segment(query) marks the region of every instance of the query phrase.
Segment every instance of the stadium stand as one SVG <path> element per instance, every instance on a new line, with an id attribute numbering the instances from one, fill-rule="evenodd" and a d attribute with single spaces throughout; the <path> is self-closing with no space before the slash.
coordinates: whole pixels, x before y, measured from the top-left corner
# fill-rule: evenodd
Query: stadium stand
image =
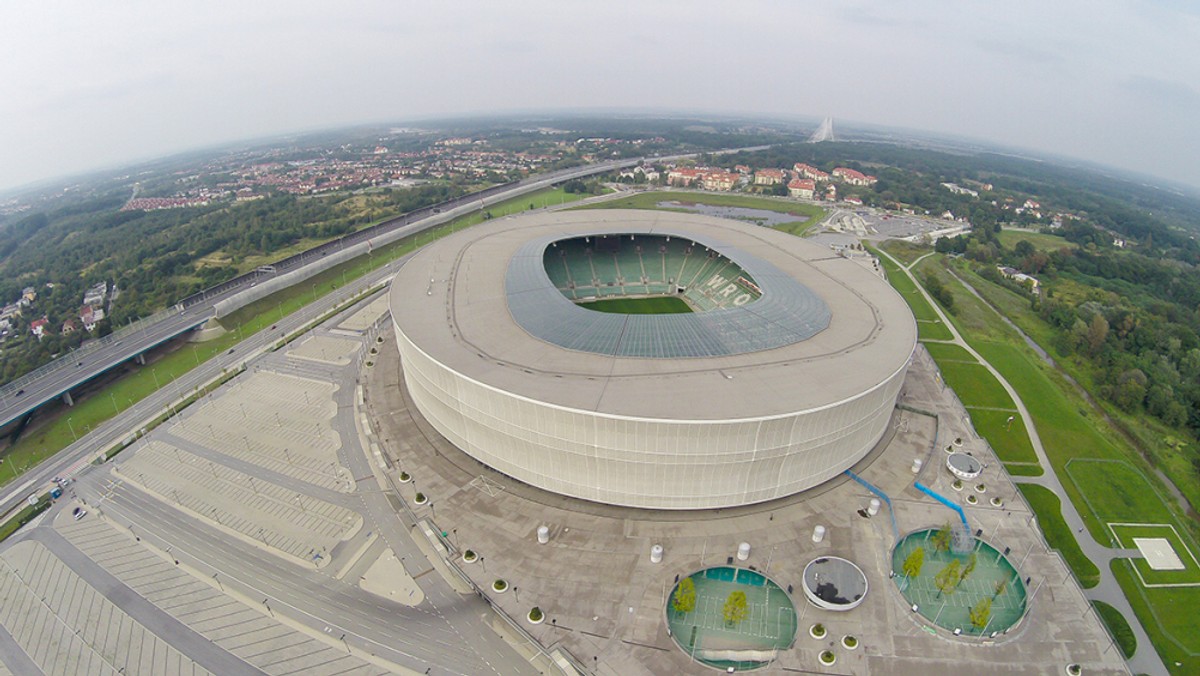
<path id="1" fill-rule="evenodd" d="M 557 289 L 570 300 L 577 301 L 622 295 L 633 296 L 677 295 L 682 297 L 695 311 L 709 311 L 752 302 L 762 295 L 751 277 L 733 261 L 692 241 L 680 237 L 611 235 L 598 237 L 572 238 L 552 243 L 543 253 L 543 263 L 547 274 Z"/>

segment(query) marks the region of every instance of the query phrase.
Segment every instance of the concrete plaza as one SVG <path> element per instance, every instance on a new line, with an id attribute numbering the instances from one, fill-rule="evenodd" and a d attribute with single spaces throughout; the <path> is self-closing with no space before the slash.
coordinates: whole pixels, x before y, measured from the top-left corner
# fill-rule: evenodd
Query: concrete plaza
<path id="1" fill-rule="evenodd" d="M 667 633 L 664 606 L 675 580 L 702 568 L 732 562 L 740 542 L 751 543 L 751 554 L 745 562 L 791 590 L 800 623 L 793 648 L 781 650 L 771 670 L 925 675 L 966 669 L 990 673 L 1061 674 L 1068 663 L 1081 663 L 1087 673 L 1128 673 L 1125 664 L 1060 556 L 1048 549 L 1027 507 L 995 456 L 970 431 L 965 413 L 951 392 L 936 383 L 931 359 L 919 348 L 889 431 L 876 450 L 853 470 L 890 497 L 895 521 L 886 506 L 873 518 L 864 511 L 873 496 L 864 486 L 842 477 L 800 495 L 751 507 L 685 512 L 658 512 L 617 508 L 565 498 L 520 484 L 482 465 L 447 443 L 413 410 L 407 398 L 393 341 L 382 344 L 376 366 L 365 371 L 367 409 L 394 475 L 407 471 L 413 481 L 395 484 L 418 515 L 435 523 L 453 549 L 471 549 L 480 556 L 474 564 L 459 564 L 491 601 L 511 616 L 520 619 L 535 605 L 547 614 L 545 623 L 525 626 L 546 649 L 565 648 L 583 667 L 607 674 L 705 673 L 709 668 L 693 664 Z M 1027 615 L 1015 627 L 993 639 L 955 637 L 911 612 L 891 578 L 891 550 L 900 534 L 957 520 L 958 515 L 915 489 L 915 478 L 963 506 L 972 529 L 1010 556 L 1031 590 Z M 804 565 L 825 554 L 855 561 L 866 573 L 870 589 L 862 606 L 845 614 L 819 609 L 805 601 L 799 585 Z M 986 494 L 972 507 L 952 488 L 943 448 L 956 438 L 985 465 Z M 838 655 L 837 665 L 826 668 L 816 658 L 826 648 Z M 819 621 L 829 630 L 824 639 L 810 639 L 807 628 Z M 666 548 L 662 564 L 652 564 L 648 553 L 655 543 Z M 839 639 L 850 633 L 860 640 L 856 650 L 843 649 Z M 512 592 L 489 593 L 496 578 L 506 579 Z M 539 546 L 535 533 L 541 525 L 550 529 L 550 542 Z M 828 528 L 823 542 L 814 545 L 811 536 L 816 525 Z M 926 463 L 918 478 L 910 470 L 917 457 Z M 419 490 L 430 502 L 418 507 L 412 499 Z"/>

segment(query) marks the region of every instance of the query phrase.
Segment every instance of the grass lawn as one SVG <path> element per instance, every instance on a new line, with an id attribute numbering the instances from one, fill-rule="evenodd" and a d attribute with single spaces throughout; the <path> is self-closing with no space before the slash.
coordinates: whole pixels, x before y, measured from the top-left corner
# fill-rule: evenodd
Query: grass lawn
<path id="1" fill-rule="evenodd" d="M 944 361 L 954 361 L 970 363 L 978 363 L 976 359 L 962 346 L 953 344 L 928 342 L 923 345 L 929 353 L 939 364 Z"/>
<path id="2" fill-rule="evenodd" d="M 1106 522 L 1139 523 L 1169 523 L 1174 519 L 1143 474 L 1131 465 L 1123 461 L 1076 458 L 1066 463 L 1066 473 L 1080 489 L 1086 487 L 1085 497 L 1089 508 L 1098 517 Z M 1107 541 L 1111 541 L 1111 534 L 1106 531 Z"/>
<path id="3" fill-rule="evenodd" d="M 1153 457 L 1155 466 L 1165 472 L 1193 504 L 1200 504 L 1200 478 L 1193 469 L 1189 452 L 1169 442 L 1169 438 L 1176 438 L 1178 434 L 1150 416 L 1126 413 L 1100 400 L 1106 414 L 1117 420 L 1124 430 L 1138 440 L 1141 450 Z M 1052 351 L 1057 342 L 1055 331 L 1031 309 L 1029 295 L 1019 294 L 981 278 L 960 260 L 955 260 L 955 270 L 960 276 L 1039 344 Z M 1093 367 L 1076 356 L 1054 353 L 1058 366 L 1089 391 L 1097 391 L 1093 379 Z M 1081 303 L 1089 299 L 1098 299 L 1103 303 L 1105 295 L 1090 287 L 1083 287 L 1061 278 L 1055 282 L 1055 298 L 1068 305 Z M 1086 406 L 1090 413 L 1099 417 L 1091 406 Z M 1121 438 L 1118 445 L 1124 447 L 1128 444 Z M 1193 528 L 1193 536 L 1198 532 Z"/>
<path id="4" fill-rule="evenodd" d="M 1200 614 L 1195 611 L 1200 605 L 1200 588 L 1193 587 L 1177 588 L 1144 588 L 1137 578 L 1129 561 L 1124 559 L 1114 559 L 1111 563 L 1111 568 L 1138 618 L 1170 673 L 1181 675 L 1192 675 L 1200 673 Z"/>
<path id="5" fill-rule="evenodd" d="M 1042 476 L 1044 472 L 1040 465 L 1035 466 L 1033 465 L 1006 464 L 1005 467 L 1009 474 L 1013 476 Z"/>
<path id="6" fill-rule="evenodd" d="M 1100 572 L 1096 565 L 1087 557 L 1079 546 L 1074 534 L 1063 518 L 1061 512 L 1061 502 L 1054 492 L 1041 486 L 1030 484 L 1017 484 L 1018 488 L 1035 513 L 1041 528 L 1050 546 L 1060 552 L 1076 577 L 1084 588 L 1092 588 L 1098 584 Z"/>
<path id="7" fill-rule="evenodd" d="M 1037 464 L 1038 460 L 1028 434 L 1022 417 L 1015 412 L 1001 411 L 968 407 L 968 412 L 975 430 L 988 441 L 1001 461 L 1007 463 L 1024 463 Z M 1013 418 L 1012 423 L 1008 422 L 1009 416 Z"/>
<path id="8" fill-rule="evenodd" d="M 1137 639 L 1129 623 L 1122 613 L 1114 607 L 1101 601 L 1093 601 L 1092 603 L 1102 621 L 1113 636 L 1124 657 L 1127 659 L 1133 655 L 1137 646 Z"/>
<path id="9" fill-rule="evenodd" d="M 944 382 L 953 389 L 965 406 L 980 408 L 996 408 L 1015 413 L 1015 404 L 1001 385 L 983 365 L 954 361 L 938 362 L 939 369 Z"/>
<path id="10" fill-rule="evenodd" d="M 965 291 L 961 284 L 948 275 L 942 279 L 953 290 L 959 311 L 953 319 L 969 343 L 1005 377 L 1026 402 L 1053 467 L 1063 481 L 1068 497 L 1078 508 L 1091 534 L 1101 543 L 1112 540 L 1106 522 L 1115 520 L 1167 523 L 1171 512 L 1157 486 L 1135 468 L 1141 465 L 1140 457 L 1075 391 L 1056 370 L 1046 364 L 982 302 Z M 1200 587 L 1144 588 L 1127 561 L 1113 561 L 1113 569 L 1124 592 L 1150 636 L 1154 646 L 1172 673 L 1200 673 L 1200 616 L 1194 609 L 1200 606 Z"/>
<path id="11" fill-rule="evenodd" d="M 227 351 L 243 339 L 277 322 L 283 317 L 355 280 L 359 277 L 436 239 L 484 220 L 484 214 L 476 212 L 466 215 L 431 230 L 375 249 L 372 253 L 343 263 L 302 282 L 253 303 L 220 320 L 229 333 L 207 342 L 192 344 L 156 358 L 145 366 L 139 367 L 87 396 L 77 398 L 75 407 L 58 409 L 5 451 L 0 469 L 0 485 L 12 482 L 20 473 L 55 454 L 92 429 L 213 356 Z M 590 196 L 572 194 L 555 187 L 489 206 L 488 210 L 496 217 L 527 210 L 532 203 L 535 208 L 578 200 Z"/>
<path id="12" fill-rule="evenodd" d="M 1178 570 L 1153 570 L 1145 558 L 1134 559 L 1133 564 L 1142 581 L 1148 585 L 1200 584 L 1200 563 L 1198 563 L 1195 548 L 1186 543 L 1184 537 L 1173 524 L 1145 524 L 1133 525 L 1110 523 L 1109 528 L 1116 540 L 1118 546 L 1129 548 L 1137 547 L 1133 539 L 1150 538 L 1159 538 L 1167 540 L 1185 568 Z"/>
<path id="13" fill-rule="evenodd" d="M 899 268 L 894 262 L 868 247 L 879 259 L 884 268 L 888 281 L 904 299 L 910 307 L 917 322 L 919 340 L 952 340 L 953 336 L 948 328 L 943 325 L 936 312 L 910 279 Z"/>
<path id="14" fill-rule="evenodd" d="M 933 247 L 913 243 L 902 240 L 887 240 L 881 243 L 880 248 L 884 249 L 902 263 L 906 265 L 910 265 L 919 258 L 933 251 Z"/>
<path id="15" fill-rule="evenodd" d="M 1014 229 L 1002 229 L 996 238 L 1006 249 L 1011 249 L 1020 241 L 1028 241 L 1037 249 L 1043 251 L 1053 251 L 1063 248 L 1077 248 L 1077 245 L 1060 236 L 1051 234 L 1044 234 L 1039 232 Z"/>
<path id="16" fill-rule="evenodd" d="M 645 298 L 611 298 L 578 304 L 587 309 L 606 313 L 625 314 L 668 314 L 691 313 L 692 310 L 683 299 L 673 296 L 661 296 Z"/>

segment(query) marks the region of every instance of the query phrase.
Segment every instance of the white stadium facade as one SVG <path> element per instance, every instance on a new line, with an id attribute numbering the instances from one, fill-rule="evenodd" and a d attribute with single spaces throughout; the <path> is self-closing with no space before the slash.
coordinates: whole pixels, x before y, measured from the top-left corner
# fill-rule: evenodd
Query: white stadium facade
<path id="1" fill-rule="evenodd" d="M 510 477 L 548 491 L 600 503 L 652 509 L 706 509 L 751 504 L 791 495 L 825 482 L 864 459 L 886 431 L 916 343 L 916 324 L 904 300 L 883 280 L 862 265 L 795 236 L 742 222 L 675 212 L 620 210 L 577 210 L 498 219 L 457 233 L 427 246 L 404 265 L 392 283 L 390 301 L 404 377 L 413 404 L 434 428 L 465 453 Z M 683 314 L 613 314 L 589 309 L 583 304 L 598 297 L 676 296 L 693 310 Z"/>

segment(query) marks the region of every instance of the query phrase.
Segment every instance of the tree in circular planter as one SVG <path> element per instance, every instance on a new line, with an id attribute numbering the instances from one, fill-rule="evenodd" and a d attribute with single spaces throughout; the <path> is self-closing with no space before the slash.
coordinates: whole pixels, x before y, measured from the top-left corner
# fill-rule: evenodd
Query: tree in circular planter
<path id="1" fill-rule="evenodd" d="M 373 366 L 373 362 L 368 360 L 368 361 L 364 362 L 367 367 L 371 367 Z"/>
<path id="2" fill-rule="evenodd" d="M 1004 503 L 1000 497 L 993 497 L 990 501 L 991 505 L 995 507 L 1002 507 Z"/>
<path id="3" fill-rule="evenodd" d="M 535 606 L 529 612 L 527 616 L 528 621 L 534 624 L 541 624 L 544 620 L 544 615 L 540 608 Z"/>
<path id="4" fill-rule="evenodd" d="M 417 492 L 414 498 L 414 502 L 419 505 L 425 504 L 428 500 L 426 496 L 421 492 Z"/>
<path id="5" fill-rule="evenodd" d="M 975 485 L 975 488 L 976 492 L 981 493 L 985 493 L 986 491 L 986 485 L 982 483 Z"/>
<path id="6" fill-rule="evenodd" d="M 956 478 L 952 483 L 952 488 L 957 491 L 961 491 L 963 487 L 962 481 Z"/>
<path id="7" fill-rule="evenodd" d="M 825 650 L 820 653 L 819 658 L 821 664 L 828 666 L 835 664 L 836 660 L 836 656 L 831 650 Z"/>
<path id="8" fill-rule="evenodd" d="M 973 505 L 977 504 L 978 500 L 974 494 L 968 494 L 966 497 L 966 503 Z"/>
<path id="9" fill-rule="evenodd" d="M 374 355 L 375 354 L 378 352 L 376 348 L 372 347 L 370 350 L 370 354 Z"/>
<path id="10" fill-rule="evenodd" d="M 506 580 L 502 579 L 496 579 L 492 584 L 493 590 L 498 593 L 504 593 L 508 590 L 509 586 Z"/>
<path id="11" fill-rule="evenodd" d="M 472 549 L 466 549 L 462 555 L 462 559 L 464 562 L 471 563 L 475 562 L 478 558 L 478 556 Z"/>
<path id="12" fill-rule="evenodd" d="M 1082 666 L 1076 663 L 1072 663 L 1067 665 L 1066 669 L 1066 673 L 1070 676 L 1080 676 L 1082 673 Z"/>
<path id="13" fill-rule="evenodd" d="M 816 623 L 810 627 L 810 636 L 817 639 L 821 639 L 825 636 L 827 632 L 824 626 L 820 623 Z"/>
<path id="14" fill-rule="evenodd" d="M 384 338 L 381 336 L 377 338 L 377 342 L 379 343 L 383 343 L 384 342 Z"/>
<path id="15" fill-rule="evenodd" d="M 851 635 L 846 635 L 842 637 L 841 643 L 844 647 L 849 650 L 853 650 L 857 648 L 859 641 L 855 636 Z"/>
<path id="16" fill-rule="evenodd" d="M 401 483 L 407 483 L 411 481 L 411 477 L 406 471 L 401 471 L 398 478 Z"/>
<path id="17" fill-rule="evenodd" d="M 962 438 L 961 437 L 957 437 L 954 441 L 954 445 L 957 446 L 961 446 L 963 442 Z"/>

